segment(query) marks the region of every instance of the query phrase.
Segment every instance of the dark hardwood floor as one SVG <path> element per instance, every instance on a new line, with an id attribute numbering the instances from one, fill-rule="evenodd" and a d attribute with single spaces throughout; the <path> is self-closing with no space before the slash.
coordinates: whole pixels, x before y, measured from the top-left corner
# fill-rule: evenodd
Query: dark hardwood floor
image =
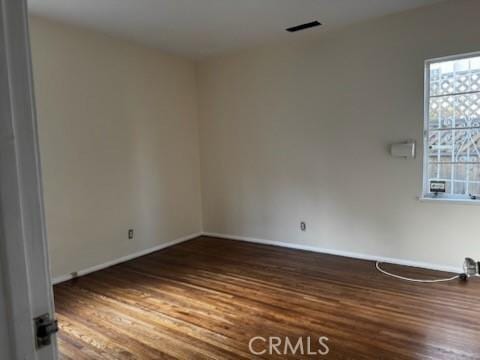
<path id="1" fill-rule="evenodd" d="M 466 283 L 413 284 L 387 277 L 377 272 L 372 262 L 207 237 L 202 237 L 54 287 L 57 314 L 60 326 L 59 347 L 62 359 L 160 359 L 169 358 L 192 359 L 208 358 L 225 359 L 255 358 L 249 351 L 249 340 L 254 337 L 280 337 L 282 352 L 286 336 L 295 345 L 300 338 L 306 358 L 315 358 L 306 354 L 310 336 L 312 351 L 324 349 L 317 344 L 318 337 L 327 336 L 330 353 L 323 357 L 317 354 L 316 358 L 335 359 L 480 359 L 480 282 L 478 278 Z M 441 273 L 390 265 L 385 265 L 387 269 L 409 276 L 445 276 Z M 254 341 L 254 351 L 268 349 L 260 338 Z M 281 356 L 265 353 L 262 357 L 286 358 L 294 355 Z"/>

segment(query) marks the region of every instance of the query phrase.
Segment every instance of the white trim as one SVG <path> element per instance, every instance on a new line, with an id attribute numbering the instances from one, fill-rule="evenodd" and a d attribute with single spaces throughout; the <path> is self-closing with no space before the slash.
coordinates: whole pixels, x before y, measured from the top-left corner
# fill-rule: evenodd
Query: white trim
<path id="1" fill-rule="evenodd" d="M 475 51 L 473 52 L 465 53 L 461 53 L 457 54 L 434 58 L 426 60 L 425 63 L 432 64 L 438 63 L 441 62 L 459 60 L 461 59 L 473 57 L 480 56 L 480 51 Z"/>
<path id="2" fill-rule="evenodd" d="M 205 232 L 202 235 L 211 237 L 222 238 L 231 240 L 242 241 L 275 246 L 326 254 L 370 261 L 377 261 L 412 267 L 422 268 L 432 270 L 456 273 L 460 273 L 464 270 L 460 267 L 448 266 L 408 260 L 384 257 L 380 256 L 330 249 L 323 248 L 315 246 L 268 240 L 255 238 L 231 235 Z"/>
<path id="3" fill-rule="evenodd" d="M 202 233 L 196 233 L 165 243 L 110 261 L 78 271 L 78 277 L 84 276 L 91 273 L 125 262 L 141 257 L 166 248 L 194 239 L 201 236 L 206 236 L 230 240 L 241 241 L 274 246 L 307 251 L 370 261 L 378 261 L 400 265 L 440 271 L 456 273 L 461 273 L 464 269 L 455 267 L 393 258 L 344 251 L 324 248 L 314 246 L 262 239 L 216 233 L 204 232 Z M 72 279 L 72 274 L 68 274 L 53 278 L 53 284 L 58 284 Z"/>
<path id="4" fill-rule="evenodd" d="M 480 56 L 480 51 L 461 54 L 458 54 L 430 59 L 424 60 L 424 107 L 423 148 L 423 159 L 422 190 L 421 201 L 443 202 L 453 204 L 474 204 L 477 200 L 467 199 L 461 199 L 455 198 L 455 195 L 445 194 L 443 199 L 430 198 L 429 178 L 428 174 L 429 154 L 429 136 L 431 131 L 442 131 L 450 129 L 430 129 L 430 99 L 433 97 L 430 93 L 430 69 L 431 65 L 448 61 L 452 61 L 471 58 Z M 439 96 L 453 96 L 457 95 L 468 94 L 469 92 L 462 93 L 441 95 Z M 456 128 L 454 126 L 451 130 L 464 130 L 461 128 Z M 451 182 L 453 179 L 447 181 Z"/>
<path id="5" fill-rule="evenodd" d="M 456 198 L 438 197 L 438 198 L 427 196 L 419 196 L 418 199 L 420 202 L 433 203 L 444 203 L 460 205 L 471 205 L 476 206 L 480 205 L 480 199 L 476 200 L 465 198 Z"/>
<path id="6" fill-rule="evenodd" d="M 428 158 L 429 150 L 428 146 L 429 140 L 429 121 L 430 105 L 429 101 L 430 91 L 430 70 L 431 60 L 426 60 L 424 63 L 424 112 L 422 140 L 423 140 L 423 152 L 422 175 L 422 197 L 426 195 L 429 189 L 428 184 Z"/>
<path id="7" fill-rule="evenodd" d="M 182 237 L 166 243 L 160 244 L 151 248 L 145 249 L 123 257 L 119 258 L 97 265 L 81 270 L 77 271 L 78 277 L 84 276 L 91 273 L 125 262 L 147 255 L 152 253 L 193 239 L 201 236 L 203 233 L 196 233 L 183 237 Z M 55 277 L 52 281 L 54 285 L 70 280 L 74 277 L 70 274 L 66 274 L 61 276 Z"/>
<path id="8" fill-rule="evenodd" d="M 8 330 L 8 339 L 2 339 L 2 344 L 8 342 L 9 349 L 0 348 L 0 358 L 5 359 L 51 360 L 57 358 L 57 346 L 56 337 L 52 337 L 52 345 L 40 349 L 36 349 L 33 319 L 44 314 L 54 315 L 53 293 L 51 284 L 45 227 L 35 105 L 34 101 L 32 69 L 31 65 L 27 5 L 26 0 L 0 0 L 0 92 L 0 132 L 1 136 L 0 149 L 0 274 L 2 278 L 2 298 L 7 311 L 7 320 L 3 317 L 4 309 L 0 309 L 2 326 Z M 9 350 L 10 354 L 5 356 L 5 350 Z"/>

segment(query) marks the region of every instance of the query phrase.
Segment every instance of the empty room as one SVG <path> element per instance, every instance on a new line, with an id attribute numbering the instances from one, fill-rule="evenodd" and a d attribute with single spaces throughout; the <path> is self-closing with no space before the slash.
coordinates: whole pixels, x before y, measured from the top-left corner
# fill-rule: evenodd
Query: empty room
<path id="1" fill-rule="evenodd" d="M 1 147 L 0 166 L 0 359 L 284 359 L 480 359 L 480 0 L 0 0 Z"/>

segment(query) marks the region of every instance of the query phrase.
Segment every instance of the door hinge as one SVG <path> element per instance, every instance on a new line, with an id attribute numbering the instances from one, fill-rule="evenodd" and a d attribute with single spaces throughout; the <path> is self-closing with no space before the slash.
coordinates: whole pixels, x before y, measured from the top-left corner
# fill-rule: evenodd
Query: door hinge
<path id="1" fill-rule="evenodd" d="M 59 329 L 57 320 L 51 319 L 49 314 L 45 314 L 34 319 L 36 342 L 37 348 L 41 348 L 47 346 L 51 344 L 51 336 L 56 333 L 57 333 Z"/>

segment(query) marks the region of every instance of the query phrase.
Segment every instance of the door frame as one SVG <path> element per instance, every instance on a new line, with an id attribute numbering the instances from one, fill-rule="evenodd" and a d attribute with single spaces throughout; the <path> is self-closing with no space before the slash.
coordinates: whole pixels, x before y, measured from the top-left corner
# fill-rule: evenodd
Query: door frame
<path id="1" fill-rule="evenodd" d="M 52 345 L 40 349 L 36 349 L 33 319 L 44 314 L 54 315 L 53 293 L 50 274 L 46 234 L 35 106 L 28 25 L 28 14 L 26 0 L 0 0 L 0 240 L 0 284 L 3 295 L 0 305 L 1 332 L 9 337 L 5 341 L 6 348 L 0 350 L 0 358 L 11 359 L 48 360 L 57 358 L 56 338 L 52 337 Z"/>

